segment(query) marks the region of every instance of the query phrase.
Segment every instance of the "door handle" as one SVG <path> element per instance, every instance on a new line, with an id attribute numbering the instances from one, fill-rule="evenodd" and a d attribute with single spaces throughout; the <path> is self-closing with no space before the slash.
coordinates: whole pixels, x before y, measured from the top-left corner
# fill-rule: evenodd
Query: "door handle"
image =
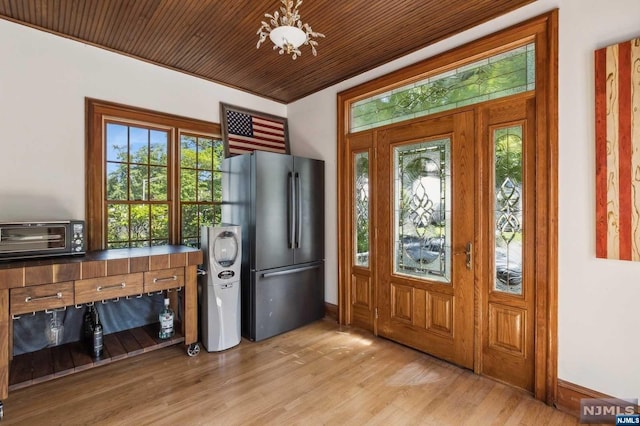
<path id="1" fill-rule="evenodd" d="M 458 256 L 465 255 L 465 260 L 466 268 L 471 271 L 473 264 L 473 245 L 470 241 L 466 243 L 464 252 L 458 251 L 454 252 L 453 254 L 454 256 Z"/>
<path id="2" fill-rule="evenodd" d="M 473 256 L 473 244 L 469 241 L 466 245 L 465 251 L 466 259 L 466 266 L 468 270 L 472 270 Z"/>
<path id="3" fill-rule="evenodd" d="M 301 180 L 299 174 L 295 172 L 296 194 L 297 213 L 296 222 L 296 230 L 295 247 L 300 248 L 301 235 L 302 225 L 301 227 L 302 217 L 301 188 Z"/>
<path id="4" fill-rule="evenodd" d="M 288 173 L 289 193 L 290 200 L 289 205 L 289 216 L 288 220 L 289 230 L 289 248 L 292 249 L 294 248 L 295 220 L 295 193 L 293 177 L 292 171 Z"/>
<path id="5" fill-rule="evenodd" d="M 267 273 L 263 273 L 261 277 L 266 278 L 277 276 L 279 276 L 293 274 L 309 270 L 320 268 L 323 264 L 317 264 L 315 265 L 314 265 L 292 269 L 281 271 Z"/>

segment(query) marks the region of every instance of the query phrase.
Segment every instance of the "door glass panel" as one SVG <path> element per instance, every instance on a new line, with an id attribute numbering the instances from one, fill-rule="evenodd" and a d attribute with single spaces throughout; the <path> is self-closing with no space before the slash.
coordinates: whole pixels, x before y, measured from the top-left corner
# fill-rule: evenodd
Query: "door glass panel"
<path id="1" fill-rule="evenodd" d="M 522 212 L 523 190 L 522 125 L 498 129 L 493 132 L 495 172 L 494 186 L 495 194 L 494 204 L 495 224 L 495 269 L 494 290 L 518 295 L 522 295 L 522 265 L 523 217 Z"/>
<path id="2" fill-rule="evenodd" d="M 370 245 L 369 232 L 369 214 L 370 210 L 369 197 L 369 152 L 355 153 L 354 160 L 355 179 L 354 186 L 354 207 L 355 237 L 354 246 L 356 247 L 355 254 L 355 265 L 369 267 L 369 249 Z"/>
<path id="3" fill-rule="evenodd" d="M 451 275 L 451 195 L 450 138 L 446 138 L 421 143 L 394 147 L 394 183 L 395 273 L 414 276 L 446 283 L 450 283 Z"/>

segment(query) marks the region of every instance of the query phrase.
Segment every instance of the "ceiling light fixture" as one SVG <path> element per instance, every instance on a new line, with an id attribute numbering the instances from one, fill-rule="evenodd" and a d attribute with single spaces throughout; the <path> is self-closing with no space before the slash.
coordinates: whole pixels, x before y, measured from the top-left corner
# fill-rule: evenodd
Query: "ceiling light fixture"
<path id="1" fill-rule="evenodd" d="M 262 21 L 261 26 L 257 33 L 259 37 L 257 48 L 266 40 L 267 34 L 274 44 L 273 50 L 280 49 L 279 54 L 291 54 L 294 60 L 301 55 L 299 48 L 302 44 L 310 45 L 314 56 L 317 55 L 316 47 L 319 43 L 311 38 L 325 37 L 324 34 L 313 31 L 309 24 L 303 24 L 298 9 L 303 0 L 297 0 L 294 7 L 294 0 L 281 0 L 280 12 L 276 11 L 272 14 L 266 13 L 264 17 L 269 18 L 269 22 Z"/>

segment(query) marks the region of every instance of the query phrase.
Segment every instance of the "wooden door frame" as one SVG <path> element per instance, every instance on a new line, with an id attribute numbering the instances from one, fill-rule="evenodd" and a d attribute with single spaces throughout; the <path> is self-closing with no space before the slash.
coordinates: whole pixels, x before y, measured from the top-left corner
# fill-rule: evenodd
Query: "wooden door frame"
<path id="1" fill-rule="evenodd" d="M 339 93 L 337 97 L 338 118 L 337 122 L 338 242 L 338 321 L 342 324 L 349 324 L 351 254 L 349 205 L 350 161 L 348 144 L 350 104 L 357 101 L 456 67 L 462 64 L 520 44 L 527 40 L 536 42 L 536 141 L 537 159 L 535 167 L 537 207 L 535 215 L 536 227 L 535 284 L 536 288 L 535 361 L 535 378 L 534 397 L 552 405 L 557 399 L 557 309 L 558 243 L 557 239 L 558 215 L 558 8 L 547 13 L 444 53 L 440 54 Z M 476 269 L 475 297 L 476 313 L 475 371 L 478 372 L 481 347 L 478 327 L 482 320 L 478 307 L 482 301 L 478 283 L 481 271 Z M 481 212 L 477 212 L 476 223 L 486 221 Z M 479 177 L 488 171 L 480 169 L 478 173 Z M 477 186 L 484 180 L 477 178 Z M 478 194 L 482 194 L 481 188 L 477 187 Z M 377 230 L 373 229 L 371 234 L 376 235 Z"/>

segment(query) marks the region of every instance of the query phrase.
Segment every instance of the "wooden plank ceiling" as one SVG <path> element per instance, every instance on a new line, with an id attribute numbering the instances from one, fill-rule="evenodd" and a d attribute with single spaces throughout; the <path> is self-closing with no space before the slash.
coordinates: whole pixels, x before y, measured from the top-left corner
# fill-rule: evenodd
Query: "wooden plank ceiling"
<path id="1" fill-rule="evenodd" d="M 305 0 L 299 9 L 303 22 L 309 23 L 314 30 L 325 34 L 327 38 L 319 39 L 318 56 L 312 56 L 309 46 L 302 46 L 302 56 L 294 60 L 273 50 L 269 39 L 257 50 L 257 32 L 265 13 L 272 13 L 280 7 L 280 0 L 0 0 L 0 17 L 127 55 L 285 103 L 291 102 L 515 9 L 535 0 Z"/>

